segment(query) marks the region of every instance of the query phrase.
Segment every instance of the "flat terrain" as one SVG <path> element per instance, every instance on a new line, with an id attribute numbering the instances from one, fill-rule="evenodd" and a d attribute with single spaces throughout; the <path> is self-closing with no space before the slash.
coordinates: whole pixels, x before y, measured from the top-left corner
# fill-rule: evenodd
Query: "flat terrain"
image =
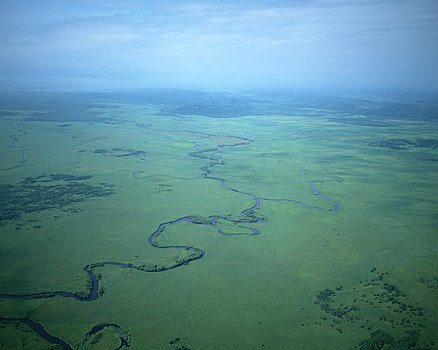
<path id="1" fill-rule="evenodd" d="M 4 96 L 0 100 L 0 348 L 11 349 L 273 349 L 437 349 L 438 345 L 438 231 L 438 138 L 437 109 L 433 103 L 405 98 L 382 101 L 363 96 L 338 98 L 300 94 L 235 95 L 169 91 L 146 91 L 139 95 L 91 93 L 28 94 Z"/>

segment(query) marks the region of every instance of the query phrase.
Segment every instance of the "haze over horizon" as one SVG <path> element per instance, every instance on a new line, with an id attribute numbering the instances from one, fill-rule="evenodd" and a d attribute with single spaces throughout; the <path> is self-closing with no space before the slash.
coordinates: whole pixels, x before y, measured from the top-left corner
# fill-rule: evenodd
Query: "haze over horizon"
<path id="1" fill-rule="evenodd" d="M 247 88 L 386 89 L 417 90 L 438 92 L 438 2 L 425 0 L 413 1 L 336 0 L 322 1 L 158 1 L 154 2 L 131 0 L 121 1 L 61 0 L 3 0 L 0 5 L 0 70 L 1 88 L 93 89 L 160 87 L 203 89 L 243 89 Z"/>

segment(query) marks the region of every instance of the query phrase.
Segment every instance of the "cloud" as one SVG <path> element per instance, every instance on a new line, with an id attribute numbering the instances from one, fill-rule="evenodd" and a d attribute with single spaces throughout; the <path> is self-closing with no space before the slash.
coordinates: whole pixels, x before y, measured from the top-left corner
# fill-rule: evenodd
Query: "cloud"
<path id="1" fill-rule="evenodd" d="M 413 67 L 425 66 L 431 71 L 437 68 L 433 62 L 438 60 L 438 48 L 435 40 L 438 35 L 438 3 L 424 0 L 414 1 L 347 1 L 341 0 L 298 2 L 288 1 L 206 1 L 202 2 L 184 1 L 162 1 L 156 2 L 134 1 L 54 1 L 4 0 L 0 6 L 2 16 L 0 42 L 0 63 L 3 72 L 12 69 L 50 71 L 55 66 L 57 72 L 76 72 L 80 74 L 109 74 L 113 76 L 140 76 L 145 83 L 160 80 L 170 82 L 174 80 L 181 84 L 194 82 L 195 75 L 198 84 L 213 82 L 225 85 L 229 82 L 259 84 L 266 82 L 282 84 L 315 82 L 336 83 L 339 75 L 349 76 L 352 82 L 366 79 L 378 81 L 383 71 L 389 77 L 379 83 L 398 84 L 397 70 L 403 64 L 413 65 L 409 71 L 418 85 L 425 83 Z"/>

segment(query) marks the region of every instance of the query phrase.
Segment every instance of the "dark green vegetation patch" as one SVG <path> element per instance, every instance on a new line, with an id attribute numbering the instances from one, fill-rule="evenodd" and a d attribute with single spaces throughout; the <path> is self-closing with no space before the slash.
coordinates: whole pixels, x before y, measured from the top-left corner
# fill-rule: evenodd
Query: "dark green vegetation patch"
<path id="1" fill-rule="evenodd" d="M 421 277 L 420 280 L 419 278 L 420 283 L 424 284 L 427 288 L 434 289 L 438 289 L 438 277 L 426 278 Z"/>
<path id="2" fill-rule="evenodd" d="M 0 196 L 2 200 L 0 203 L 0 223 L 4 222 L 8 220 L 19 219 L 23 214 L 39 212 L 52 209 L 61 209 L 76 203 L 83 202 L 90 199 L 109 196 L 116 193 L 105 185 L 97 186 L 84 181 L 91 179 L 93 175 L 83 175 L 77 176 L 66 174 L 43 174 L 36 177 L 28 177 L 14 185 L 10 184 L 0 184 Z"/>
<path id="3" fill-rule="evenodd" d="M 98 148 L 93 151 L 93 153 L 98 154 L 105 156 L 109 155 L 113 157 L 119 158 L 123 157 L 140 156 L 146 156 L 147 152 L 139 150 L 135 150 L 131 148 L 114 148 L 108 149 Z M 81 150 L 77 152 L 83 152 L 83 150 Z"/>
<path id="4" fill-rule="evenodd" d="M 401 139 L 391 139 L 379 141 L 369 144 L 372 146 L 382 147 L 383 148 L 400 149 L 405 150 L 403 149 L 418 148 L 427 148 L 438 149 L 438 139 L 418 139 L 414 141 L 408 141 L 410 140 L 399 138 Z"/>
<path id="5" fill-rule="evenodd" d="M 377 350 L 381 349 L 388 350 L 400 350 L 417 349 L 421 349 L 416 346 L 419 340 L 419 332 L 413 331 L 407 332 L 407 335 L 401 338 L 396 340 L 392 335 L 380 330 L 372 332 L 370 337 L 364 340 L 359 343 L 359 350 Z"/>
<path id="6" fill-rule="evenodd" d="M 370 331 L 369 337 L 361 341 L 355 348 L 362 350 L 429 349 L 433 344 L 420 343 L 422 331 L 425 327 L 423 323 L 425 316 L 421 307 L 416 302 L 414 305 L 409 303 L 409 297 L 393 284 L 387 281 L 388 272 L 379 272 L 374 268 L 370 271 L 376 276 L 366 281 L 360 281 L 357 285 L 346 287 L 340 286 L 334 290 L 328 289 L 323 290 L 316 295 L 315 305 L 319 307 L 325 316 L 321 317 L 321 321 L 314 324 L 321 326 L 326 322 L 341 334 L 351 324 L 356 324 L 361 328 Z M 371 309 L 375 311 L 370 313 Z"/>

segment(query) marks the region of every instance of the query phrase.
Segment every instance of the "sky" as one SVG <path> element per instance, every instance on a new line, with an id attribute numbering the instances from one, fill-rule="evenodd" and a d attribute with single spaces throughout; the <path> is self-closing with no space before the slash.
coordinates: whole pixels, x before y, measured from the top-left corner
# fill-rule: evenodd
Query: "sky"
<path id="1" fill-rule="evenodd" d="M 152 87 L 228 90 L 256 88 L 375 89 L 438 90 L 438 0 L 311 0 L 307 1 L 245 0 L 204 1 L 180 0 L 0 0 L 0 88 L 114 89 Z"/>

